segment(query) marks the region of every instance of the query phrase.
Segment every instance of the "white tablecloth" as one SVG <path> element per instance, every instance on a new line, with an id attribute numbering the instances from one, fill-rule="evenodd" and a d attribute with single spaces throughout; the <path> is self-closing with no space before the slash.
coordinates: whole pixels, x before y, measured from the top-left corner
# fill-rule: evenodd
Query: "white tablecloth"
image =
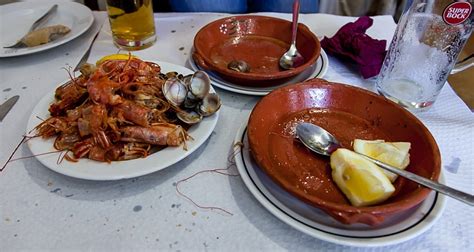
<path id="1" fill-rule="evenodd" d="M 59 250 L 171 250 L 175 251 L 206 250 L 216 251 L 229 250 L 253 251 L 258 250 L 338 250 L 358 249 L 328 243 L 311 237 L 293 229 L 270 214 L 255 200 L 238 177 L 227 177 L 213 174 L 196 177 L 181 188 L 202 204 L 224 207 L 235 215 L 229 216 L 196 208 L 188 201 L 176 194 L 174 183 L 203 169 L 224 168 L 236 132 L 259 98 L 216 89 L 223 101 L 218 125 L 208 141 L 194 153 L 180 162 L 164 170 L 140 178 L 109 182 L 96 182 L 70 178 L 49 170 L 33 158 L 10 163 L 5 171 L 0 174 L 0 250 L 36 249 Z M 14 95 L 20 95 L 20 101 L 0 124 L 0 163 L 4 163 L 25 132 L 27 121 L 35 104 L 46 94 L 68 77 L 62 68 L 68 65 L 75 66 L 89 46 L 95 33 L 105 18 L 105 13 L 95 13 L 96 22 L 91 30 L 72 42 L 45 52 L 20 57 L 0 59 L 0 103 Z M 431 131 L 441 150 L 444 173 L 449 185 L 473 194 L 474 115 L 447 84 L 431 110 L 417 115 Z M 159 60 L 184 65 L 189 57 L 194 35 L 203 25 L 225 15 L 205 13 L 171 13 L 167 14 L 155 14 L 158 39 L 155 46 L 135 53 L 142 58 Z M 473 249 L 473 213 L 472 208 L 449 198 L 444 214 L 431 229 L 413 240 L 389 247 L 392 251 L 457 251 Z M 356 18 L 316 14 L 302 14 L 300 20 L 319 36 L 331 36 L 344 24 Z M 330 56 L 330 67 L 325 79 L 343 82 L 373 90 L 373 82 L 363 80 L 353 68 Z M 107 21 L 94 44 L 89 60 L 94 63 L 101 56 L 119 51 L 112 43 Z M 378 16 L 367 33 L 374 38 L 391 40 L 396 25 L 390 16 Z M 25 144 L 20 147 L 16 157 L 32 155 Z M 264 13 L 273 16 L 291 19 L 289 14 Z"/>

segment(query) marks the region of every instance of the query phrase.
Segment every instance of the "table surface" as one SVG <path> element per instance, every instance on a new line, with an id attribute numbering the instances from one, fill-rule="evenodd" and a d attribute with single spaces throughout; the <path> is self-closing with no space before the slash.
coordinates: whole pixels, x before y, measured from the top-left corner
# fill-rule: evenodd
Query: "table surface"
<path id="1" fill-rule="evenodd" d="M 33 249 L 72 250 L 201 250 L 359 250 L 322 241 L 295 230 L 272 215 L 254 199 L 239 177 L 227 177 L 215 174 L 199 175 L 183 185 L 181 189 L 202 204 L 223 207 L 234 214 L 230 216 L 197 208 L 174 191 L 176 182 L 204 169 L 225 168 L 236 132 L 260 97 L 236 94 L 216 88 L 223 102 L 218 124 L 210 138 L 195 152 L 180 162 L 159 172 L 137 178 L 117 181 L 99 182 L 71 178 L 51 171 L 33 158 L 12 162 L 0 176 L 0 243 L 3 250 Z M 89 61 L 94 62 L 103 55 L 115 53 L 119 50 L 112 45 L 109 25 L 104 12 L 94 12 L 95 21 L 91 30 L 69 43 L 47 51 L 25 56 L 0 59 L 0 103 L 14 95 L 20 95 L 20 99 L 0 125 L 0 163 L 5 162 L 25 132 L 27 121 L 36 103 L 45 95 L 67 78 L 64 67 L 76 65 L 91 43 L 96 31 L 101 31 L 93 46 Z M 440 147 L 447 184 L 473 194 L 474 116 L 449 85 L 445 85 L 437 101 L 429 111 L 415 115 L 428 127 Z M 155 14 L 158 40 L 154 46 L 134 53 L 142 58 L 159 60 L 186 66 L 195 33 L 204 25 L 228 14 L 194 13 Z M 389 247 L 394 250 L 444 250 L 456 251 L 473 249 L 473 213 L 472 208 L 449 198 L 442 218 L 429 230 L 413 240 Z M 356 18 L 317 14 L 302 14 L 300 20 L 319 36 L 332 36 L 341 26 Z M 330 65 L 326 79 L 374 90 L 374 80 L 362 80 L 354 68 L 330 56 Z M 390 41 L 396 26 L 390 16 L 377 16 L 368 32 L 371 37 Z M 27 146 L 22 145 L 15 157 L 32 155 Z M 269 15 L 291 20 L 290 14 L 263 13 Z M 366 249 L 381 250 L 386 248 Z"/>

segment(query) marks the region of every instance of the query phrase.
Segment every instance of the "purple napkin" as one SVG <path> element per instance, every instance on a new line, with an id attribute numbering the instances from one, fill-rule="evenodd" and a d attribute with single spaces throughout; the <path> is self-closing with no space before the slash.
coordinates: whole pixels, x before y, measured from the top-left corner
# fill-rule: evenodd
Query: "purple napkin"
<path id="1" fill-rule="evenodd" d="M 386 52 L 386 40 L 378 40 L 372 38 L 365 33 L 368 28 L 373 25 L 373 20 L 367 16 L 362 16 L 354 22 L 349 23 L 340 28 L 338 32 L 331 38 L 324 37 L 321 44 L 325 51 L 341 58 L 356 63 L 362 76 L 366 79 L 377 75 L 380 71 Z"/>

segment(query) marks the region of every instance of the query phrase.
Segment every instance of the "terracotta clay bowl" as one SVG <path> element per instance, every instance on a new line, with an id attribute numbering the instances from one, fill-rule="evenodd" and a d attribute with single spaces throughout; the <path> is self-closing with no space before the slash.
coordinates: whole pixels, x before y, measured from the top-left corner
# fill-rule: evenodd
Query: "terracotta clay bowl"
<path id="1" fill-rule="evenodd" d="M 233 83 L 246 86 L 262 87 L 279 84 L 299 74 L 316 62 L 321 50 L 318 38 L 303 24 L 298 24 L 297 48 L 305 60 L 303 65 L 289 70 L 283 70 L 279 68 L 279 58 L 289 49 L 291 38 L 291 22 L 286 20 L 271 17 L 251 16 L 236 16 L 219 19 L 208 24 L 198 31 L 194 39 L 194 46 L 193 59 L 203 69 L 214 72 L 223 78 Z M 250 64 L 250 72 L 246 73 L 231 70 L 226 66 L 233 60 L 242 60 Z"/>
<path id="2" fill-rule="evenodd" d="M 387 141 L 405 141 L 411 143 L 410 156 L 410 163 L 407 170 L 427 178 L 438 180 L 441 164 L 440 152 L 434 139 L 426 127 L 410 112 L 383 97 L 360 88 L 337 83 L 332 83 L 319 79 L 283 87 L 273 91 L 258 102 L 251 114 L 248 125 L 248 136 L 251 153 L 259 167 L 284 189 L 300 199 L 323 210 L 337 220 L 345 224 L 360 223 L 371 225 L 381 224 L 386 217 L 413 208 L 424 200 L 431 190 L 400 177 L 394 183 L 396 191 L 388 200 L 375 206 L 361 207 L 353 207 L 332 180 L 329 158 L 311 152 L 299 142 L 294 140 L 295 128 L 298 122 L 310 122 L 325 128 L 338 138 L 345 148 L 352 149 L 351 142 L 355 139 L 383 139 Z"/>

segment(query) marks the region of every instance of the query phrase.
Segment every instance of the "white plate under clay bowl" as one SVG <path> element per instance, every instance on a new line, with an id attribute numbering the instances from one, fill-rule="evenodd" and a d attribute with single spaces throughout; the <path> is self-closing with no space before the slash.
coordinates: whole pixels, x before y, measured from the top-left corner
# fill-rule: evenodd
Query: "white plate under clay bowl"
<path id="1" fill-rule="evenodd" d="M 235 139 L 235 143 L 244 143 L 243 146 L 235 144 L 235 159 L 238 170 L 244 183 L 254 197 L 273 215 L 285 223 L 296 229 L 313 237 L 336 244 L 361 247 L 374 247 L 391 245 L 403 242 L 413 238 L 428 230 L 441 216 L 446 203 L 445 196 L 434 191 L 417 207 L 387 219 L 381 226 L 372 227 L 364 224 L 345 225 L 338 222 L 319 209 L 301 201 L 287 192 L 270 179 L 255 162 L 249 152 L 247 134 L 247 124 L 245 123 L 239 130 Z M 444 183 L 442 175 L 439 182 Z"/>
<path id="2" fill-rule="evenodd" d="M 225 90 L 230 91 L 235 93 L 258 96 L 265 96 L 270 92 L 275 89 L 286 85 L 301 82 L 313 78 L 322 78 L 326 73 L 328 69 L 329 63 L 328 57 L 324 50 L 321 47 L 321 52 L 319 57 L 316 62 L 307 69 L 301 73 L 294 77 L 278 85 L 273 86 L 269 87 L 254 87 L 244 86 L 232 83 L 222 78 L 217 74 L 212 71 L 206 71 L 209 75 L 211 79 L 213 85 Z M 195 62 L 191 56 L 188 61 L 190 68 L 195 71 L 203 69 L 198 66 Z M 192 55 L 192 52 L 189 54 Z"/>
<path id="3" fill-rule="evenodd" d="M 116 161 L 109 163 L 96 161 L 88 159 L 81 159 L 77 162 L 72 162 L 64 160 L 58 164 L 58 153 L 36 156 L 37 159 L 44 165 L 54 171 L 72 177 L 91 180 L 116 180 L 141 176 L 166 168 L 174 164 L 188 156 L 201 146 L 210 135 L 214 129 L 218 120 L 219 115 L 219 111 L 211 116 L 205 118 L 198 124 L 191 127 L 187 132 L 194 140 L 187 141 L 187 150 L 184 150 L 182 146 L 174 147 L 167 147 L 147 157 L 124 161 Z M 28 122 L 27 132 L 31 131 L 37 125 L 42 122 L 38 117 L 45 119 L 49 117 L 48 107 L 54 100 L 54 89 L 42 98 L 33 110 Z M 45 139 L 37 137 L 26 142 L 34 156 L 56 150 L 53 148 L 54 138 Z M 169 63 L 157 61 L 151 61 L 161 66 L 162 73 L 174 71 L 184 75 L 191 74 L 194 72 L 185 67 Z M 215 92 L 211 86 L 211 93 Z"/>
<path id="4" fill-rule="evenodd" d="M 50 49 L 66 43 L 86 32 L 91 26 L 94 20 L 91 10 L 84 5 L 74 2 L 60 1 L 30 1 L 28 2 L 17 2 L 0 6 L 0 57 L 10 57 L 30 54 Z M 18 48 L 3 48 L 14 44 L 26 34 L 33 23 L 50 9 L 55 4 L 59 5 L 57 9 L 49 18 L 48 21 L 36 29 L 48 26 L 60 24 L 68 27 L 72 30 L 64 36 L 48 43 L 34 47 Z"/>

